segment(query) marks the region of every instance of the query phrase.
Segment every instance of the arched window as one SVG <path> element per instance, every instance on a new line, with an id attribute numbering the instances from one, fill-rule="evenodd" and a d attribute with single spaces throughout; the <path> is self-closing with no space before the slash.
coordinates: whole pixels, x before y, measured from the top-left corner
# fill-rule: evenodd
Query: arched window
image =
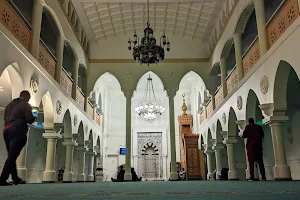
<path id="1" fill-rule="evenodd" d="M 249 47 L 257 36 L 258 34 L 256 19 L 256 17 L 255 10 L 253 10 L 247 22 L 244 30 L 242 34 L 242 52 L 243 54 L 247 51 Z"/>
<path id="2" fill-rule="evenodd" d="M 71 78 L 74 78 L 74 73 L 73 69 L 75 62 L 74 64 L 75 60 L 75 54 L 72 49 L 70 45 L 66 41 L 64 46 L 63 61 L 63 67 L 64 69 Z"/>
<path id="3" fill-rule="evenodd" d="M 56 26 L 55 22 L 51 16 L 45 10 L 42 15 L 41 33 L 40 35 L 41 39 L 51 53 L 56 59 L 56 48 L 58 35 L 59 35 L 57 26 Z"/>
<path id="4" fill-rule="evenodd" d="M 230 48 L 228 55 L 226 59 L 226 75 L 227 77 L 235 66 L 236 65 L 235 50 L 234 43 L 233 43 Z"/>
<path id="5" fill-rule="evenodd" d="M 265 14 L 266 22 L 268 22 L 277 9 L 281 4 L 284 0 L 266 0 L 264 1 L 265 7 Z"/>
<path id="6" fill-rule="evenodd" d="M 31 27 L 32 23 L 32 19 L 33 5 L 33 0 L 11 0 L 7 2 L 10 2 L 13 6 L 22 16 L 27 22 Z"/>
<path id="7" fill-rule="evenodd" d="M 221 85 L 221 74 L 220 63 L 218 62 L 219 63 L 215 63 L 212 69 L 211 74 L 211 78 L 215 79 L 213 80 L 215 84 L 215 88 L 213 88 L 214 90 L 213 92 L 217 90 Z"/>
<path id="8" fill-rule="evenodd" d="M 87 82 L 86 77 L 87 77 L 86 73 L 86 69 L 84 65 L 82 64 L 79 65 L 78 78 L 78 86 L 84 94 L 86 91 L 86 80 Z"/>

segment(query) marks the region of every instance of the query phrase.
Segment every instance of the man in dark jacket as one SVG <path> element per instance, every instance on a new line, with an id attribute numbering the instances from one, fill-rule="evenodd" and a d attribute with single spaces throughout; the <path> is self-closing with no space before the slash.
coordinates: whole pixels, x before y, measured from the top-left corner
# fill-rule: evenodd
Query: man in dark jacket
<path id="1" fill-rule="evenodd" d="M 262 128 L 261 126 L 254 123 L 254 120 L 255 119 L 251 118 L 247 121 L 250 123 L 246 126 L 244 131 L 243 134 L 243 138 L 247 138 L 247 141 L 246 146 L 248 159 L 250 171 L 250 181 L 254 181 L 255 177 L 254 176 L 254 164 L 256 161 L 259 165 L 260 172 L 262 177 L 262 180 L 266 180 L 265 169 L 263 161 L 263 152 L 262 141 L 264 137 L 264 133 Z"/>
<path id="2" fill-rule="evenodd" d="M 30 93 L 27 91 L 22 91 L 19 98 L 15 99 L 10 103 L 6 107 L 4 115 L 4 121 L 5 121 L 3 134 L 6 146 L 8 153 L 8 157 L 5 163 L 0 179 L 0 186 L 6 186 L 10 185 L 6 181 L 11 173 L 13 181 L 15 185 L 23 183 L 22 179 L 18 177 L 16 165 L 16 161 L 21 151 L 26 144 L 27 138 L 28 124 L 34 123 L 35 118 L 32 114 L 32 108 L 29 103 L 30 98 Z"/>

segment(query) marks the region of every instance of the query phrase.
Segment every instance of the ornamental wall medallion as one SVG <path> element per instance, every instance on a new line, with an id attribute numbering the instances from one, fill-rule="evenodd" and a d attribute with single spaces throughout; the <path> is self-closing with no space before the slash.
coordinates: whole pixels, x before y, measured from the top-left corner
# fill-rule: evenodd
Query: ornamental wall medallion
<path id="1" fill-rule="evenodd" d="M 170 78 L 168 79 L 174 79 L 176 75 L 175 72 L 170 72 L 168 77 Z"/>
<path id="2" fill-rule="evenodd" d="M 268 91 L 269 83 L 268 82 L 268 78 L 265 76 L 263 76 L 260 81 L 260 89 L 263 94 L 266 94 Z"/>
<path id="3" fill-rule="evenodd" d="M 240 96 L 238 96 L 237 99 L 237 107 L 240 111 L 242 109 L 243 105 L 242 97 Z"/>
<path id="4" fill-rule="evenodd" d="M 131 72 L 127 72 L 125 75 L 125 77 L 127 80 L 131 80 L 133 78 L 133 74 Z"/>
<path id="5" fill-rule="evenodd" d="M 222 118 L 224 124 L 226 124 L 226 115 L 227 114 L 223 113 Z"/>
<path id="6" fill-rule="evenodd" d="M 76 126 L 78 121 L 77 115 L 75 113 L 74 118 L 74 126 Z"/>
<path id="7" fill-rule="evenodd" d="M 38 88 L 39 88 L 37 80 L 35 78 L 31 78 L 30 83 L 30 91 L 33 97 L 34 96 L 38 93 Z"/>
<path id="8" fill-rule="evenodd" d="M 62 104 L 60 100 L 59 99 L 56 103 L 56 111 L 59 116 L 62 112 Z"/>

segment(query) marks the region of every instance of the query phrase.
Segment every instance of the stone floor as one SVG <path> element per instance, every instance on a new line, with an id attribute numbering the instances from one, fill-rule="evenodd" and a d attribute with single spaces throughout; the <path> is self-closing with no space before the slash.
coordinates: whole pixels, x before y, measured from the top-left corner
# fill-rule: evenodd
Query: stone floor
<path id="1" fill-rule="evenodd" d="M 277 200 L 277 199 L 284 200 L 300 200 L 300 182 L 297 181 L 293 182 L 248 182 L 238 181 L 232 182 L 226 181 L 222 182 L 218 181 L 182 181 L 180 182 L 144 182 L 134 183 L 130 182 L 126 183 L 113 183 L 109 182 L 101 183 L 84 183 L 62 184 L 31 184 L 6 187 L 0 187 L 0 200 L 7 200 L 15 199 L 44 200 L 51 199 L 60 200 L 71 199 L 73 200 L 82 199 L 91 200 L 95 199 L 120 200 L 130 199 L 139 200 L 161 200 L 174 200 L 178 199 L 191 200 L 197 199 L 214 200 L 222 199 L 223 200 Z"/>

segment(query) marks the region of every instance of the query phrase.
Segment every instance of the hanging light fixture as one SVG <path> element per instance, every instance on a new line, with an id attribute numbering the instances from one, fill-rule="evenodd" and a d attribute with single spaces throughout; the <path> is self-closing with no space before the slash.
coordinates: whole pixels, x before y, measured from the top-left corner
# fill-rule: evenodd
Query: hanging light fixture
<path id="1" fill-rule="evenodd" d="M 160 116 L 162 115 L 165 110 L 164 106 L 163 105 L 159 105 L 156 101 L 155 93 L 154 92 L 152 79 L 150 75 L 149 76 L 147 80 L 147 83 L 143 99 L 135 109 L 135 110 L 138 114 L 141 117 L 150 123 L 152 122 Z M 151 97 L 153 94 L 153 98 Z M 153 101 L 153 102 L 150 101 L 154 100 Z"/>
<path id="2" fill-rule="evenodd" d="M 156 39 L 153 35 L 153 30 L 150 26 L 149 13 L 149 0 L 148 0 L 147 5 L 148 3 L 148 15 L 147 28 L 144 29 L 144 37 L 142 38 L 140 44 L 139 42 L 139 38 L 135 31 L 132 41 L 129 37 L 128 46 L 128 50 L 133 50 L 133 57 L 135 61 L 141 64 L 147 64 L 148 66 L 151 64 L 157 64 L 165 59 L 165 52 L 164 48 L 166 47 L 166 51 L 170 51 L 170 43 L 164 32 L 160 39 L 160 43 L 158 46 L 156 43 Z M 132 47 L 133 44 L 133 49 Z"/>

